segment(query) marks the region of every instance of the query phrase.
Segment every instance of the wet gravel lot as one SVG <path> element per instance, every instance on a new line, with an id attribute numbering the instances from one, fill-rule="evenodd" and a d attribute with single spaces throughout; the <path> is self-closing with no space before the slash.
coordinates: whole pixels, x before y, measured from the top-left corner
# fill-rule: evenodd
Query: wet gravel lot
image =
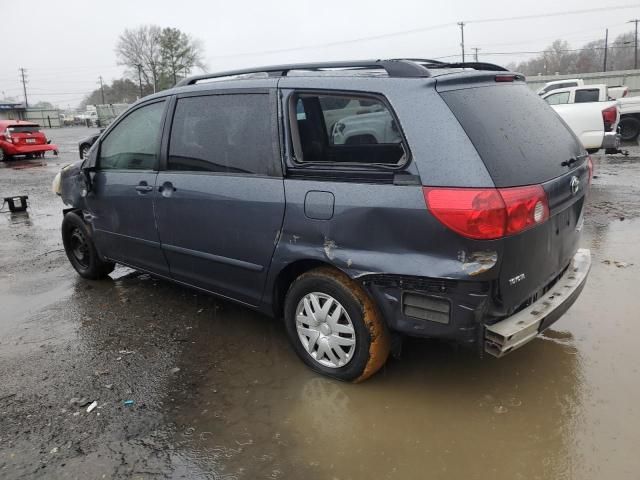
<path id="1" fill-rule="evenodd" d="M 553 328 L 524 348 L 501 359 L 479 359 L 471 353 L 437 341 L 407 340 L 401 359 L 392 359 L 380 373 L 360 386 L 320 378 L 305 368 L 289 347 L 281 323 L 235 305 L 119 266 L 108 281 L 90 282 L 77 277 L 64 255 L 59 232 L 62 204 L 50 190 L 51 180 L 62 164 L 77 159 L 77 140 L 93 131 L 84 127 L 46 132 L 62 148 L 60 157 L 0 164 L 0 196 L 29 194 L 28 214 L 0 213 L 0 478 L 135 478 L 252 479 L 256 478 L 357 479 L 486 479 L 637 479 L 640 465 L 640 286 L 640 149 L 633 147 L 630 156 L 596 157 L 596 176 L 588 202 L 583 246 L 592 249 L 593 265 L 589 280 L 579 300 Z"/>

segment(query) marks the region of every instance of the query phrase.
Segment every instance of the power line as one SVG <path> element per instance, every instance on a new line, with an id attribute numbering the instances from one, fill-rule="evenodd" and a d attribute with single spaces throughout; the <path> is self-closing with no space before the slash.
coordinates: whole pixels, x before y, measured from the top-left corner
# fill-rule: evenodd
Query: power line
<path id="1" fill-rule="evenodd" d="M 624 9 L 639 8 L 640 5 L 637 4 L 633 5 L 625 5 L 606 7 L 602 7 L 586 9 L 557 12 L 516 16 L 508 17 L 492 18 L 469 21 L 466 23 L 485 23 L 494 22 L 511 21 L 541 18 L 555 17 L 571 15 L 591 13 Z"/>
<path id="2" fill-rule="evenodd" d="M 639 8 L 640 5 L 624 5 L 586 9 L 550 13 L 526 15 L 507 17 L 470 20 L 463 22 L 452 22 L 421 27 L 382 34 L 338 41 L 296 47 L 240 53 L 212 56 L 207 58 L 216 59 L 284 53 L 305 50 L 338 46 L 366 41 L 378 40 L 418 33 L 444 28 L 453 27 L 460 24 L 497 22 L 521 20 L 537 18 L 545 18 L 557 16 L 564 16 L 633 8 Z"/>

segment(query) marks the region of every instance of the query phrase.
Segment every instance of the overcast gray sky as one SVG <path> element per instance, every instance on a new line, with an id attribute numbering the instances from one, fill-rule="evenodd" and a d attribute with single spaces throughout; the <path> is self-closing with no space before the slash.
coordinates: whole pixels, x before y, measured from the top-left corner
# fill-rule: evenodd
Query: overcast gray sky
<path id="1" fill-rule="evenodd" d="M 176 27 L 202 40 L 209 71 L 240 67 L 304 61 L 407 57 L 459 59 L 460 32 L 455 22 L 466 21 L 465 38 L 468 54 L 478 46 L 480 60 L 503 64 L 530 58 L 531 54 L 518 53 L 491 55 L 496 53 L 539 51 L 556 38 L 566 39 L 574 47 L 604 37 L 605 28 L 610 28 L 610 38 L 632 29 L 629 19 L 640 18 L 640 3 L 628 1 L 578 0 L 524 2 L 503 0 L 454 0 L 446 1 L 394 0 L 278 0 L 274 1 L 220 0 L 199 1 L 129 0 L 94 1 L 90 0 L 30 0 L 25 2 L 0 0 L 0 9 L 3 13 L 2 31 L 3 45 L 0 66 L 0 97 L 16 97 L 23 100 L 18 68 L 24 67 L 28 74 L 28 91 L 30 104 L 45 99 L 64 108 L 76 106 L 86 94 L 96 88 L 99 74 L 108 82 L 123 75 L 124 69 L 117 65 L 114 49 L 118 36 L 124 29 L 146 24 Z M 605 11 L 560 16 L 473 23 L 481 20 L 602 8 L 610 7 Z M 346 43 L 341 42 L 411 30 L 414 32 Z M 611 7 L 633 5 L 633 8 L 615 10 Z"/>

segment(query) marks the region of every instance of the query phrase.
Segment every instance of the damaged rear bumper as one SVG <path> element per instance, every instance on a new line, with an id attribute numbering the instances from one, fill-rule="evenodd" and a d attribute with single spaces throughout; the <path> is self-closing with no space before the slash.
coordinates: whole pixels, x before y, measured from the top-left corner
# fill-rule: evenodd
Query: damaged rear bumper
<path id="1" fill-rule="evenodd" d="M 544 296 L 517 313 L 492 325 L 485 326 L 484 339 L 484 351 L 496 357 L 500 357 L 516 349 L 529 342 L 563 315 L 574 302 L 584 287 L 591 264 L 590 249 L 579 249 L 565 273 Z"/>

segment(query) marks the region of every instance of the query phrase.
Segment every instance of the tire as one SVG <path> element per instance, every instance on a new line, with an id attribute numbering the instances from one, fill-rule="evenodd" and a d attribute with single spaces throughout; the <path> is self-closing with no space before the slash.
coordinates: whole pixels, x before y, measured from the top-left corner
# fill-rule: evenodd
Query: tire
<path id="1" fill-rule="evenodd" d="M 621 139 L 623 141 L 632 141 L 638 138 L 638 136 L 640 133 L 640 122 L 637 118 L 631 117 L 625 117 L 620 120 L 620 124 L 619 124 Z"/>
<path id="2" fill-rule="evenodd" d="M 87 279 L 95 280 L 107 277 L 114 270 L 115 266 L 114 262 L 103 261 L 99 256 L 90 231 L 83 219 L 77 213 L 69 212 L 64 216 L 62 224 L 62 236 L 65 252 L 70 262 L 79 275 Z"/>
<path id="3" fill-rule="evenodd" d="M 586 149 L 589 154 L 595 154 L 601 149 L 593 148 L 591 149 Z"/>
<path id="4" fill-rule="evenodd" d="M 321 267 L 303 274 L 292 283 L 285 298 L 284 317 L 287 333 L 294 349 L 303 362 L 313 370 L 327 376 L 344 381 L 361 382 L 375 373 L 386 363 L 390 350 L 390 335 L 376 305 L 359 284 L 337 270 L 327 267 Z M 322 318 L 318 323 L 313 316 Z"/>
<path id="5" fill-rule="evenodd" d="M 11 160 L 12 160 L 12 157 L 10 155 L 6 155 L 4 151 L 5 150 L 0 149 L 0 162 L 7 162 Z"/>

